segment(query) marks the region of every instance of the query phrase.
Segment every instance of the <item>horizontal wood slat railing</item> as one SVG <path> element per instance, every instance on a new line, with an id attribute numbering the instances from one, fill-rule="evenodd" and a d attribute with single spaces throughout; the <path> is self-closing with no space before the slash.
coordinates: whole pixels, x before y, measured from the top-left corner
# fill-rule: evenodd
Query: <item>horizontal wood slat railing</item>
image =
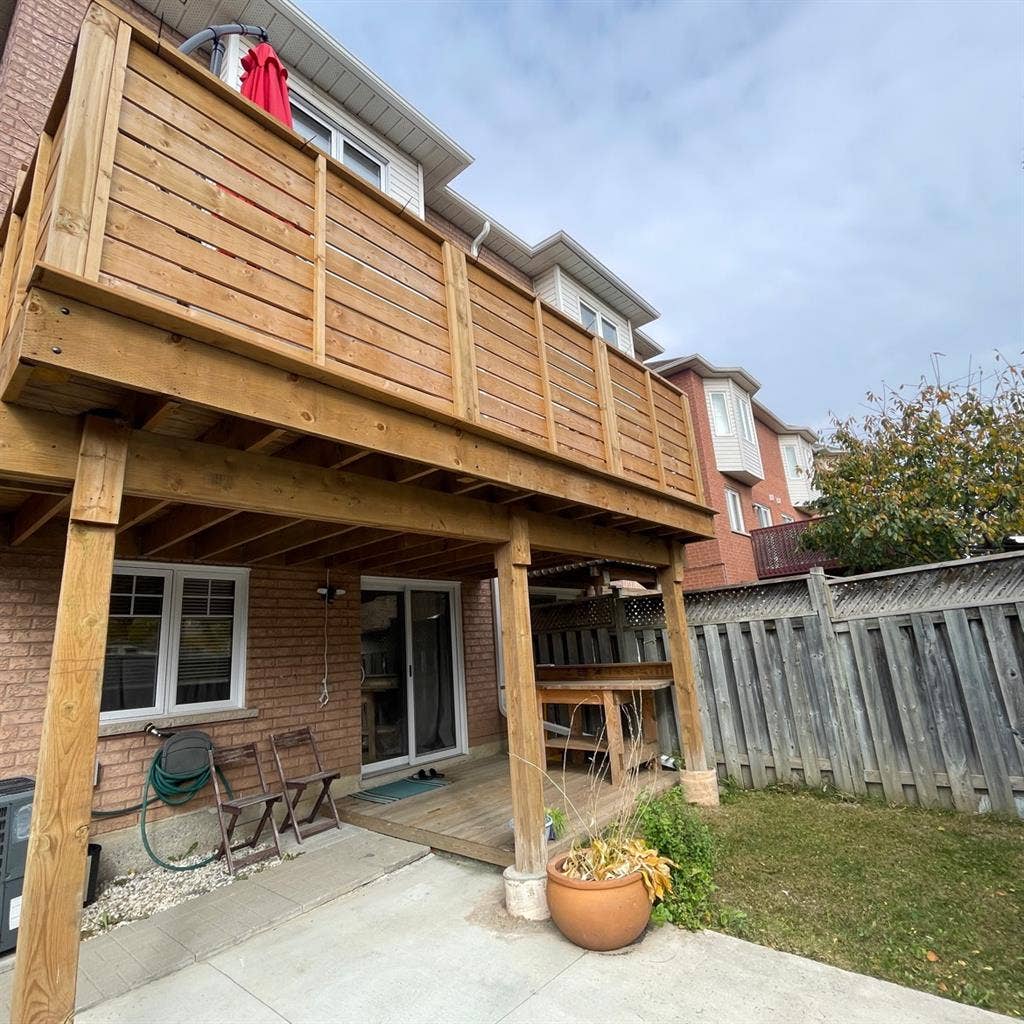
<path id="1" fill-rule="evenodd" d="M 109 8 L 95 3 L 80 41 L 63 109 L 51 113 L 52 136 L 46 134 L 5 219 L 0 277 L 0 338 L 11 328 L 36 263 L 41 261 L 156 302 L 251 345 L 311 362 L 343 382 L 370 388 L 420 409 L 470 423 L 508 439 L 703 504 L 686 397 L 670 384 L 603 342 L 514 282 L 470 259 L 431 227 L 271 120 L 182 56 L 158 47 L 153 37 Z"/>

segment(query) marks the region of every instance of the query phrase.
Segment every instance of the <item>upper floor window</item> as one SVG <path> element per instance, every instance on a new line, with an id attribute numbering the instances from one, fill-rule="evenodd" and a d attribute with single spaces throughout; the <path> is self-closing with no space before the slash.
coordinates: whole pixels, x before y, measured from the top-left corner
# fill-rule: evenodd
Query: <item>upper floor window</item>
<path id="1" fill-rule="evenodd" d="M 794 518 L 792 516 L 782 513 L 781 516 L 783 523 L 790 523 L 794 522 Z"/>
<path id="2" fill-rule="evenodd" d="M 710 392 L 710 398 L 712 413 L 714 434 L 721 436 L 732 434 L 732 428 L 728 405 L 728 400 L 726 394 L 721 392 Z"/>
<path id="3" fill-rule="evenodd" d="M 799 463 L 799 458 L 796 446 L 791 444 L 784 444 L 782 448 L 786 474 L 788 478 L 797 479 L 803 474 Z"/>
<path id="4" fill-rule="evenodd" d="M 244 672 L 248 574 L 245 569 L 214 569 L 196 566 L 174 567 L 136 563 L 116 563 L 111 585 L 110 611 L 100 709 L 104 720 L 134 719 L 163 714 L 180 714 L 243 706 L 244 694 Z"/>
<path id="5" fill-rule="evenodd" d="M 616 326 L 581 300 L 580 305 L 580 321 L 584 328 L 591 334 L 599 335 L 606 341 L 613 345 L 618 345 L 618 332 Z"/>
<path id="6" fill-rule="evenodd" d="M 305 101 L 297 101 L 293 98 L 291 104 L 294 130 L 322 150 L 337 159 L 348 168 L 378 188 L 383 190 L 386 162 L 372 153 L 368 148 L 357 143 L 341 130 L 333 125 L 327 118 L 315 113 Z"/>
<path id="7" fill-rule="evenodd" d="M 746 532 L 744 524 L 741 499 L 739 493 L 730 489 L 726 489 L 725 493 L 727 505 L 727 509 L 731 528 L 734 532 L 742 533 Z"/>
<path id="8" fill-rule="evenodd" d="M 767 507 L 758 503 L 754 503 L 753 507 L 758 521 L 759 527 L 770 527 L 772 524 L 772 511 Z"/>
<path id="9" fill-rule="evenodd" d="M 739 420 L 741 434 L 747 442 L 754 443 L 756 438 L 755 430 L 749 400 L 744 396 L 738 400 Z"/>

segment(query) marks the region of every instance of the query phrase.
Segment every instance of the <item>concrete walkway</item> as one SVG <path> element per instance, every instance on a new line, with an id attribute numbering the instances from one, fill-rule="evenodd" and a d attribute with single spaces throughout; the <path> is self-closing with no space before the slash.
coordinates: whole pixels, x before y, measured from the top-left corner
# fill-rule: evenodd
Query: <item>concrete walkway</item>
<path id="1" fill-rule="evenodd" d="M 142 920 L 130 922 L 81 944 L 76 1004 L 79 1010 L 121 995 L 174 972 L 350 892 L 429 854 L 428 848 L 377 834 L 346 824 L 308 839 L 297 856 Z M 0 1022 L 9 1019 L 14 957 L 0 959 Z M 281 838 L 286 854 L 295 854 L 298 848 L 288 833 Z"/>
<path id="2" fill-rule="evenodd" d="M 694 935 L 666 927 L 650 934 L 640 943 L 621 954 L 586 954 L 562 939 L 552 925 L 516 922 L 503 913 L 499 872 L 483 865 L 428 856 L 389 876 L 234 945 L 209 958 L 79 1014 L 79 1024 L 227 1024 L 231 1022 L 485 1022 L 672 1022 L 835 1024 L 981 1024 L 1006 1018 L 709 932 Z"/>

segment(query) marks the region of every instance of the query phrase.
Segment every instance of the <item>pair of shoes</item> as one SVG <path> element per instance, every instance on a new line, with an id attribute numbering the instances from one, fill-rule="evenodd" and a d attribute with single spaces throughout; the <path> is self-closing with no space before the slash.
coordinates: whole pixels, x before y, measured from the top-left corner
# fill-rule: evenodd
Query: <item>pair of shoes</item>
<path id="1" fill-rule="evenodd" d="M 433 768 L 429 768 L 429 775 L 426 769 L 422 768 L 411 777 L 417 780 L 440 779 L 445 778 L 444 774 L 438 772 Z"/>

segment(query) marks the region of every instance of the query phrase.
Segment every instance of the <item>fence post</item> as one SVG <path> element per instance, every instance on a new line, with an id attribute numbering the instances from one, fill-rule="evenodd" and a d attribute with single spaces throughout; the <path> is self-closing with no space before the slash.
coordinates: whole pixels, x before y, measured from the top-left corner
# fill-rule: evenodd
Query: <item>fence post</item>
<path id="1" fill-rule="evenodd" d="M 837 717 L 837 731 L 843 742 L 844 750 L 836 754 L 845 758 L 855 793 L 866 794 L 867 788 L 859 743 L 859 734 L 854 717 L 850 694 L 850 682 L 846 673 L 839 645 L 839 639 L 834 626 L 835 610 L 830 590 L 822 567 L 811 567 L 807 580 L 810 602 L 818 619 L 825 655 L 825 667 Z"/>

